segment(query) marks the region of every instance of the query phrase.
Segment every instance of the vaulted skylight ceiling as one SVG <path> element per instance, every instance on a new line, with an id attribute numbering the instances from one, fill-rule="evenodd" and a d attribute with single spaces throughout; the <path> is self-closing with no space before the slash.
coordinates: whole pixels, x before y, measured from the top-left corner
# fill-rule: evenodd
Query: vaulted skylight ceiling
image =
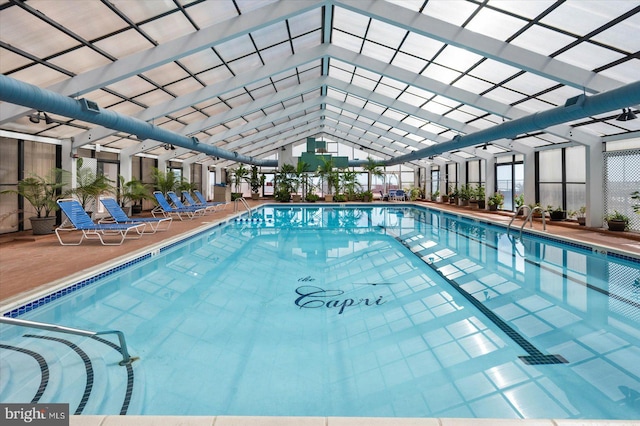
<path id="1" fill-rule="evenodd" d="M 325 137 L 358 147 L 379 158 L 392 158 L 564 104 L 567 98 L 604 92 L 640 80 L 640 4 L 630 0 L 589 1 L 431 0 L 404 1 L 347 0 L 343 1 L 160 0 L 148 1 L 110 0 L 29 0 L 4 2 L 0 6 L 0 69 L 4 75 L 68 96 L 88 98 L 109 109 L 231 151 L 258 158 L 273 157 L 282 145 L 302 143 L 306 137 Z M 52 124 L 29 122 L 29 109 L 5 103 L 0 104 L 0 129 L 55 138 L 74 138 L 74 148 L 95 144 L 133 153 L 162 154 L 162 145 L 67 117 L 51 114 Z M 638 137 L 640 120 L 616 121 L 620 109 L 505 140 L 492 141 L 492 153 L 573 142 L 585 143 L 604 136 Z M 472 146 L 454 154 L 465 159 L 484 154 Z M 199 153 L 182 148 L 176 154 L 185 160 Z"/>

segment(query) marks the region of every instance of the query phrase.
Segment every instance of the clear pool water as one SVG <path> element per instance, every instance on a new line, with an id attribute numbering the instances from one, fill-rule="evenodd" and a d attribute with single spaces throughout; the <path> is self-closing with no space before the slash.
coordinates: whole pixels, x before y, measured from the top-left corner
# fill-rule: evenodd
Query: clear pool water
<path id="1" fill-rule="evenodd" d="M 136 394 L 127 414 L 188 415 L 240 415 L 552 418 L 640 419 L 640 262 L 526 235 L 519 239 L 502 228 L 417 207 L 334 207 L 294 208 L 290 205 L 263 207 L 252 216 L 209 231 L 19 317 L 89 329 L 120 329 L 126 333 L 131 352 L 141 358 L 134 365 Z"/>

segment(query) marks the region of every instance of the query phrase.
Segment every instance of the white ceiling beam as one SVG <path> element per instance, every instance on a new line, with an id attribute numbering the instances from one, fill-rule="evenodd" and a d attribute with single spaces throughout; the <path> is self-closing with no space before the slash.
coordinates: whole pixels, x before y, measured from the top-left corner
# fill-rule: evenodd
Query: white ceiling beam
<path id="1" fill-rule="evenodd" d="M 267 7 L 260 8 L 202 29 L 143 51 L 129 55 L 114 62 L 81 74 L 50 86 L 46 89 L 68 96 L 76 97 L 176 60 L 284 20 L 294 16 L 308 12 L 325 4 L 325 0 L 297 0 L 272 3 Z M 15 120 L 21 116 L 29 113 L 30 109 L 15 105 L 9 105 L 0 112 L 0 124 Z"/>
<path id="2" fill-rule="evenodd" d="M 582 90 L 592 93 L 600 93 L 620 87 L 625 83 L 526 49 L 516 46 L 432 17 L 401 7 L 393 7 L 393 13 L 390 13 L 389 3 L 373 0 L 334 0 L 336 5 L 420 35 L 424 36 L 470 51 L 480 55 Z"/>

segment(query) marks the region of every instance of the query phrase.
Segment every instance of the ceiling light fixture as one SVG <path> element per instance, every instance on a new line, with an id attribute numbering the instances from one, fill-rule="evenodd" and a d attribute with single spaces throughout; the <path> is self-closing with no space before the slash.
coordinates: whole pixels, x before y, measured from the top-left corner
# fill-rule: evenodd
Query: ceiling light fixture
<path id="1" fill-rule="evenodd" d="M 46 113 L 43 113 L 45 121 L 46 124 L 49 125 L 54 123 L 54 122 Z"/>
<path id="2" fill-rule="evenodd" d="M 624 108 L 621 114 L 614 120 L 619 121 L 628 121 L 636 119 L 637 117 L 630 108 Z"/>
<path id="3" fill-rule="evenodd" d="M 39 111 L 37 114 L 33 114 L 29 116 L 29 120 L 31 123 L 38 124 L 40 121 Z"/>

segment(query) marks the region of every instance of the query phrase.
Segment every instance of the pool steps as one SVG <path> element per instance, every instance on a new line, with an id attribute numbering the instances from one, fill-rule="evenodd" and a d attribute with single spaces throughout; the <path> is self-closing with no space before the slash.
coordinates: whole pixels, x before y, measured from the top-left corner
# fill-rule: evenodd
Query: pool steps
<path id="1" fill-rule="evenodd" d="M 121 412 L 127 386 L 126 367 L 119 366 L 119 352 L 107 347 L 106 351 L 103 343 L 88 337 L 64 335 L 52 337 L 50 333 L 31 333 L 22 331 L 21 333 L 6 332 L 2 334 L 1 344 L 38 354 L 45 360 L 48 371 L 46 386 L 39 399 L 39 403 L 69 402 L 71 415 L 80 409 L 82 413 L 110 413 L 115 415 Z M 15 350 L 3 349 L 0 385 L 0 399 L 4 402 L 17 402 L 32 401 L 37 392 L 42 380 L 42 372 L 32 356 Z M 122 398 L 109 398 L 105 397 L 120 394 Z M 78 351 L 74 350 L 70 345 L 77 345 Z M 24 369 L 25 364 L 35 368 Z M 11 394 L 11 401 L 6 397 Z"/>

